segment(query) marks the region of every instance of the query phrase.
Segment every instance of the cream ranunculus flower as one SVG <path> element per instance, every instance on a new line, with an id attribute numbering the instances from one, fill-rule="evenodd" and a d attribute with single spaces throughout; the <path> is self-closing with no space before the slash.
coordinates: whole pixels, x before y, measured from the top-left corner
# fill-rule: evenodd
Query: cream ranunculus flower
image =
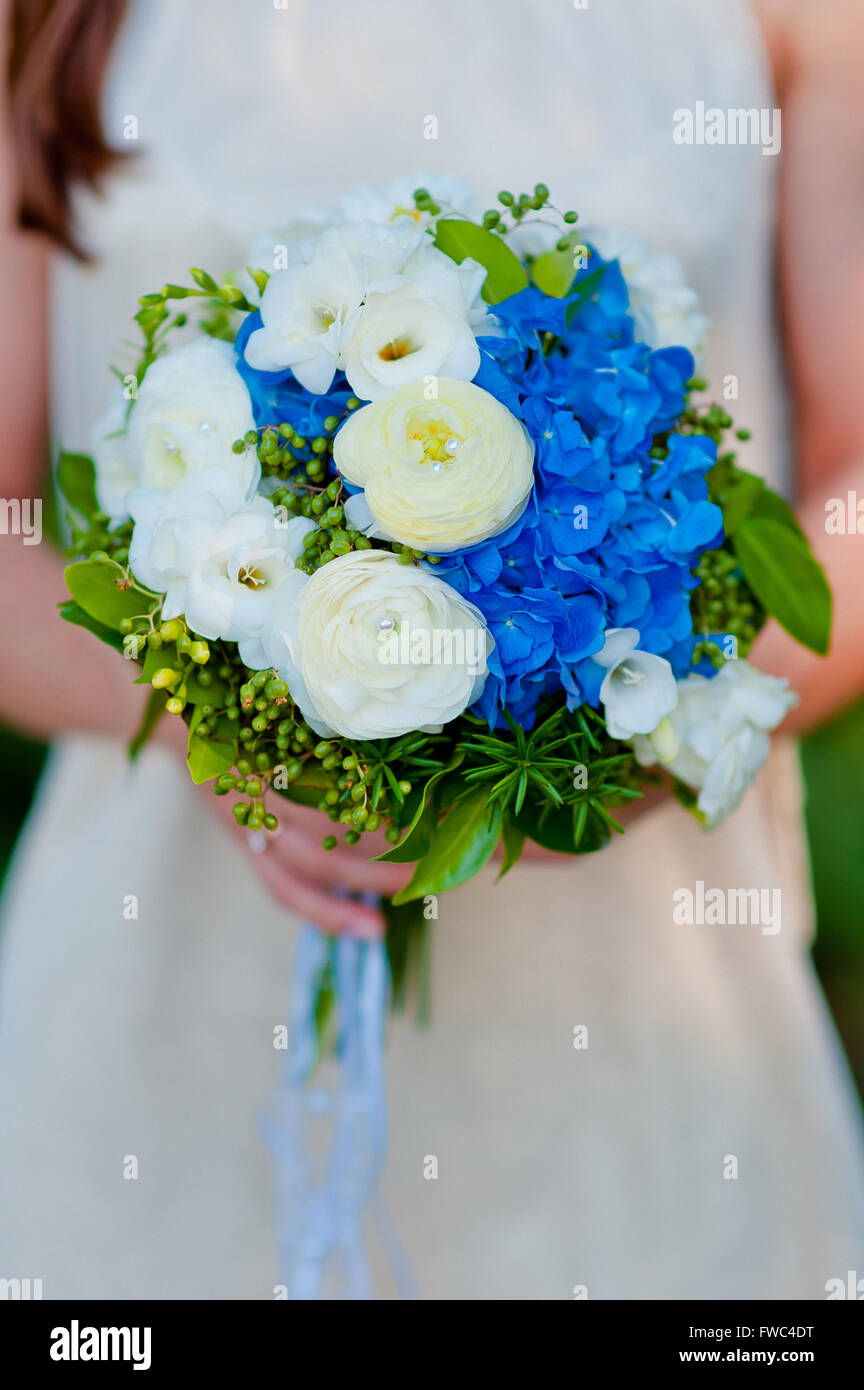
<path id="1" fill-rule="evenodd" d="M 414 381 L 355 411 L 336 434 L 333 462 L 348 482 L 364 488 L 364 495 L 350 499 L 345 510 L 353 526 L 433 554 L 445 554 L 480 542 L 505 530 L 522 513 L 532 489 L 534 446 L 522 423 L 488 392 L 470 383 L 442 378 L 437 381 L 437 400 L 426 399 L 424 384 Z"/>
<path id="2" fill-rule="evenodd" d="M 371 549 L 352 552 L 327 562 L 310 577 L 296 570 L 277 591 L 263 645 L 268 660 L 287 682 L 308 723 L 319 733 L 362 739 L 390 737 L 418 729 L 439 729 L 479 697 L 486 678 L 486 660 L 494 644 L 480 612 L 431 571 L 401 564 L 391 552 Z"/>

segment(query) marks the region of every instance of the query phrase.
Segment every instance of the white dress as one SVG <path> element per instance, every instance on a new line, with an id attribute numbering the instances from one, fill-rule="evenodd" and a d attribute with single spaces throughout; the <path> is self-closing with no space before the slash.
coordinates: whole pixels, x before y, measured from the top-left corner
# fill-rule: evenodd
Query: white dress
<path id="1" fill-rule="evenodd" d="M 648 816 L 608 853 L 559 865 L 524 865 L 496 889 L 489 874 L 442 900 L 435 945 L 432 1027 L 397 1019 L 389 1034 L 392 1145 L 383 1191 L 424 1297 L 436 1299 L 568 1299 L 579 1286 L 592 1298 L 824 1298 L 826 1280 L 864 1267 L 864 1162 L 852 1086 L 808 958 L 810 908 L 794 749 L 780 747 L 737 816 L 708 837 L 673 804 Z M 742 0 L 592 0 L 586 8 L 537 0 L 291 0 L 290 5 L 213 0 L 203 8 L 156 0 L 134 7 L 118 45 L 104 105 L 111 138 L 138 130 L 141 160 L 81 206 L 85 239 L 100 257 L 91 269 L 57 260 L 53 290 L 53 379 L 57 438 L 85 448 L 137 296 L 200 265 L 220 271 L 238 263 L 249 236 L 349 187 L 421 168 L 466 176 L 489 205 L 498 189 L 547 182 L 559 207 L 576 206 L 585 220 L 638 232 L 681 256 L 715 323 L 707 370 L 718 391 L 724 376 L 737 376 L 736 420 L 755 431 L 749 462 L 783 485 L 787 459 L 770 287 L 777 160 L 752 147 L 677 145 L 671 137 L 676 108 L 773 106 L 766 61 L 752 13 Z M 166 753 L 150 749 L 131 772 L 118 744 L 76 736 L 56 747 L 14 863 L 6 899 L 0 991 L 0 1275 L 42 1278 L 46 1297 L 272 1298 L 275 1275 L 268 1157 L 256 1128 L 279 1071 L 272 1029 L 284 1021 L 295 922 L 270 901 Z M 702 880 L 709 886 L 781 888 L 782 929 L 673 925 L 672 893 Z M 381 1297 L 394 1296 L 373 1238 Z M 139 898 L 138 920 L 122 915 L 127 894 Z M 588 1048 L 573 1047 L 577 1026 L 587 1025 Z"/>

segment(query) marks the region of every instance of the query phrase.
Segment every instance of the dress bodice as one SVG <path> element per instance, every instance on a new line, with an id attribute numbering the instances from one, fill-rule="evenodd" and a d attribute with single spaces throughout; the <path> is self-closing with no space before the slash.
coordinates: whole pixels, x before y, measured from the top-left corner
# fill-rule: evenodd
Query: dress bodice
<path id="1" fill-rule="evenodd" d="M 119 35 L 103 99 L 108 138 L 137 155 L 109 180 L 103 195 L 77 198 L 81 234 L 98 259 L 89 269 L 58 261 L 54 297 L 55 429 L 69 447 L 83 447 L 111 387 L 106 363 L 120 359 L 137 297 L 201 264 L 217 274 L 238 265 L 252 236 L 312 205 L 328 205 L 354 183 L 383 181 L 416 169 L 462 175 L 489 206 L 501 185 L 520 190 L 542 178 L 559 208 L 576 207 L 584 221 L 636 233 L 681 258 L 713 321 L 706 366 L 717 398 L 730 376 L 738 382 L 731 413 L 755 432 L 749 462 L 782 483 L 786 469 L 771 301 L 771 268 L 777 162 L 757 145 L 676 144 L 674 112 L 686 108 L 771 108 L 774 99 L 758 25 L 746 0 L 586 0 L 441 0 L 431 11 L 424 0 L 211 0 L 204 11 L 169 0 L 136 0 Z"/>

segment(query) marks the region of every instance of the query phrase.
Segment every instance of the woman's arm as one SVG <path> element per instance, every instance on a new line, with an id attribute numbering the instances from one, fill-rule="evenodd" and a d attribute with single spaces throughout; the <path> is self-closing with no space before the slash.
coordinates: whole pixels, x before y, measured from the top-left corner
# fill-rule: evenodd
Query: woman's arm
<path id="1" fill-rule="evenodd" d="M 799 516 L 834 591 L 834 629 L 829 657 L 814 657 L 771 623 L 754 648 L 755 665 L 787 677 L 803 698 L 784 726 L 799 731 L 814 725 L 853 700 L 864 688 L 864 534 L 826 534 L 826 501 L 853 492 L 864 502 L 864 111 L 864 9 L 859 0 L 835 0 L 817 7 L 805 0 L 761 0 L 758 4 L 774 65 L 782 113 L 781 190 L 779 229 L 780 293 L 796 421 Z"/>
<path id="2" fill-rule="evenodd" d="M 131 684 L 129 668 L 111 650 L 93 642 L 89 634 L 58 619 L 57 606 L 64 596 L 63 563 L 47 541 L 25 545 L 26 536 L 11 533 L 16 503 L 39 500 L 47 469 L 47 351 L 46 318 L 48 249 L 42 239 L 16 230 L 14 213 L 15 183 L 12 156 L 4 121 L 0 123 L 0 303 L 5 320 L 0 391 L 0 720 L 32 734 L 48 738 L 64 729 L 96 730 L 125 735 L 135 726 L 143 707 L 142 691 Z"/>
<path id="3" fill-rule="evenodd" d="M 86 632 L 61 620 L 56 607 L 66 594 L 62 560 L 47 540 L 25 545 L 25 536 L 7 533 L 8 502 L 38 499 L 47 474 L 47 287 L 50 250 L 40 238 L 15 230 L 15 180 L 8 137 L 0 120 L 0 305 L 5 316 L 0 398 L 0 721 L 45 739 L 69 731 L 95 731 L 128 739 L 141 720 L 147 691 L 133 684 L 133 667 Z M 264 855 L 250 855 L 262 881 L 284 907 L 318 922 L 326 931 L 378 936 L 384 923 L 376 907 L 344 900 L 338 894 L 343 888 L 385 894 L 395 892 L 411 874 L 397 866 L 367 864 L 366 857 L 385 848 L 384 841 L 325 852 L 320 840 L 333 829 L 324 815 L 287 804 L 278 810 L 284 827 Z M 187 729 L 178 717 L 164 716 L 156 736 L 184 759 Z M 226 798 L 216 799 L 206 786 L 199 792 L 232 836 L 246 847 L 249 838 L 235 824 Z"/>

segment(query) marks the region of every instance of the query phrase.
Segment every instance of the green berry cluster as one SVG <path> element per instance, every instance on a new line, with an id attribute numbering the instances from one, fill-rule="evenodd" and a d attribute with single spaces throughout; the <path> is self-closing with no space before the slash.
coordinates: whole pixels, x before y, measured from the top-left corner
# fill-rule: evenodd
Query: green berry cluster
<path id="1" fill-rule="evenodd" d="M 72 533 L 68 552 L 72 557 L 85 556 L 91 559 L 109 559 L 123 566 L 127 566 L 132 533 L 132 521 L 111 528 L 109 516 L 101 512 L 96 512 L 89 519 L 89 525 L 85 528 L 80 527 L 72 516 L 69 517 Z"/>
<path id="2" fill-rule="evenodd" d="M 765 619 L 765 615 L 746 583 L 741 568 L 734 554 L 724 548 L 703 553 L 695 572 L 700 582 L 693 594 L 692 605 L 694 628 L 697 634 L 731 634 L 736 640 L 736 655 L 746 657 Z M 704 654 L 718 667 L 724 664 L 725 656 L 715 642 L 702 641 L 698 646 L 693 660 L 698 661 Z"/>
<path id="3" fill-rule="evenodd" d="M 555 212 L 553 205 L 549 201 L 549 189 L 545 183 L 535 183 L 533 193 L 520 193 L 516 195 L 506 189 L 499 192 L 497 200 L 500 206 L 485 211 L 482 218 L 482 225 L 487 229 L 505 234 L 512 226 L 521 222 L 528 213 L 545 209 Z M 564 222 L 570 225 L 578 221 L 578 214 L 572 210 L 567 210 L 561 215 Z M 566 249 L 570 242 L 563 238 L 562 246 Z"/>
<path id="4" fill-rule="evenodd" d="M 694 664 L 706 657 L 716 667 L 722 667 L 728 657 L 716 642 L 707 640 L 710 634 L 728 634 L 736 639 L 736 656 L 746 656 L 765 619 L 765 614 L 746 582 L 738 560 L 727 544 L 720 548 L 704 553 L 694 571 L 699 583 L 692 593 L 691 604 L 694 631 L 698 638 L 693 657 Z M 687 435 L 700 434 L 709 437 L 718 448 L 717 471 L 735 469 L 736 453 L 725 448 L 728 432 L 735 428 L 732 416 L 718 403 L 705 405 L 694 402 L 693 396 L 707 390 L 707 381 L 695 376 L 688 384 L 688 400 L 676 432 Z M 649 452 L 652 459 L 660 461 L 668 457 L 670 431 L 656 437 Z M 735 439 L 744 442 L 751 437 L 748 429 L 734 429 Z"/>

